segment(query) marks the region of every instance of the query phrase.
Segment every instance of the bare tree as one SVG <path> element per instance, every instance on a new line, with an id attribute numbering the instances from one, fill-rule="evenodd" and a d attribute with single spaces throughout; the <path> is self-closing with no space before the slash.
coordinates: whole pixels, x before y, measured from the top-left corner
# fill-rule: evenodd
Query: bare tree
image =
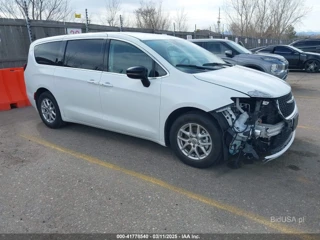
<path id="1" fill-rule="evenodd" d="M 171 24 L 170 23 L 170 18 L 169 14 L 165 14 L 162 8 L 162 1 L 156 2 L 158 3 L 151 1 L 148 2 L 142 1 L 140 2 L 140 6 L 139 8 L 135 10 L 136 21 L 137 27 L 142 28 L 149 28 L 159 30 L 168 30 Z"/>
<path id="2" fill-rule="evenodd" d="M 309 9 L 304 6 L 305 0 L 226 0 L 226 11 L 230 25 L 233 33 L 242 36 L 265 37 L 282 38 L 289 27 L 299 23 L 304 16 L 309 12 Z"/>
<path id="3" fill-rule="evenodd" d="M 107 12 L 107 15 L 106 20 L 109 26 L 119 26 L 119 13 L 121 10 L 121 4 L 120 0 L 107 0 L 106 8 Z"/>
<path id="4" fill-rule="evenodd" d="M 29 15 L 30 20 L 52 20 L 59 21 L 64 20 L 71 14 L 71 10 L 69 5 L 68 0 L 26 0 L 27 4 L 27 8 Z M 7 18 L 23 18 L 25 14 L 24 7 L 24 0 L 0 0 L 0 15 L 1 15 Z"/>
<path id="5" fill-rule="evenodd" d="M 187 13 L 186 13 L 184 8 L 179 8 L 181 9 L 177 10 L 176 15 L 174 18 L 174 20 L 176 24 L 176 30 L 179 31 L 187 31 L 188 29 L 188 22 Z"/>
<path id="6" fill-rule="evenodd" d="M 274 35 L 279 38 L 281 37 L 290 26 L 294 26 L 296 23 L 300 22 L 302 18 L 306 16 L 310 9 L 304 7 L 304 1 L 298 0 L 272 0 L 271 11 L 270 11 L 273 27 L 274 25 Z"/>
<path id="7" fill-rule="evenodd" d="M 226 14 L 230 21 L 230 24 L 233 24 L 233 28 L 238 28 L 237 31 L 238 32 L 240 36 L 248 36 L 250 32 L 250 30 L 252 26 L 252 18 L 255 12 L 258 2 L 257 0 L 227 0 L 226 5 Z"/>

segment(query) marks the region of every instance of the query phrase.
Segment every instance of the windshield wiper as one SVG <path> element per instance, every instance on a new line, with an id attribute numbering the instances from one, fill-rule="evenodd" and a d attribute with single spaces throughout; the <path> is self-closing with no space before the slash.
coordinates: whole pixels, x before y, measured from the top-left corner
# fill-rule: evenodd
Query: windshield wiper
<path id="1" fill-rule="evenodd" d="M 184 67 L 195 68 L 200 69 L 211 70 L 215 70 L 215 69 L 208 67 L 195 65 L 183 64 L 177 64 L 176 67 Z"/>
<path id="2" fill-rule="evenodd" d="M 203 66 L 233 66 L 233 64 L 227 63 L 207 63 L 203 64 Z"/>

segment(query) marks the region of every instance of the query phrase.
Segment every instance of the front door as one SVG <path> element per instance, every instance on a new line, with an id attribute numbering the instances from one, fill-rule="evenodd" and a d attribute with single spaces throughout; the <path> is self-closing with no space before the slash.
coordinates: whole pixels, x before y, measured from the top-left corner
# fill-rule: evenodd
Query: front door
<path id="1" fill-rule="evenodd" d="M 274 54 L 282 55 L 284 57 L 288 60 L 289 64 L 289 68 L 297 68 L 299 64 L 300 60 L 300 53 L 293 50 L 292 49 L 285 46 L 276 46 L 274 50 Z"/>
<path id="2" fill-rule="evenodd" d="M 105 127 L 111 130 L 148 139 L 153 140 L 159 140 L 159 116 L 161 88 L 161 77 L 167 73 L 145 53 L 140 49 L 126 42 L 115 40 L 111 40 L 109 46 L 109 51 L 106 51 L 107 67 L 106 71 L 102 73 L 100 87 L 101 103 Z M 131 79 L 127 77 L 126 72 L 128 68 L 134 66 L 143 66 L 148 69 L 149 79 L 151 83 L 149 87 L 144 87 L 140 80 Z"/>

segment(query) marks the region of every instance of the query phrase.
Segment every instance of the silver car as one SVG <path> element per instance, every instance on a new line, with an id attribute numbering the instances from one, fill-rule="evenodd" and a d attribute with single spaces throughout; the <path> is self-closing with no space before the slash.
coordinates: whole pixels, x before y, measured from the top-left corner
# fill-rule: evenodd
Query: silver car
<path id="1" fill-rule="evenodd" d="M 289 71 L 288 68 L 288 62 L 283 56 L 272 54 L 267 54 L 263 53 L 255 54 L 235 42 L 230 40 L 218 39 L 192 39 L 190 41 L 202 47 L 220 57 L 228 63 L 235 64 L 247 67 L 254 69 L 271 74 L 281 79 L 286 80 Z"/>

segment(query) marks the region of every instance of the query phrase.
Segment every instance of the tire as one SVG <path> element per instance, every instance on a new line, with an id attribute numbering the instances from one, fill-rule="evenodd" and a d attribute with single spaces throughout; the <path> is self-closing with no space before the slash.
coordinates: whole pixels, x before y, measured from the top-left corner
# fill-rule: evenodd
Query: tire
<path id="1" fill-rule="evenodd" d="M 186 114 L 185 114 L 176 119 L 171 128 L 170 133 L 170 144 L 172 149 L 178 158 L 183 162 L 188 165 L 198 168 L 206 168 L 211 166 L 220 162 L 222 154 L 222 136 L 219 128 L 213 119 L 208 116 L 204 113 L 200 112 L 191 112 Z M 190 137 L 190 125 L 191 123 L 192 134 L 196 135 L 197 131 L 201 133 L 197 136 Z M 189 136 L 185 133 L 189 132 Z"/>
<path id="2" fill-rule="evenodd" d="M 61 127 L 66 124 L 65 123 L 62 119 L 59 107 L 53 95 L 49 92 L 43 92 L 39 97 L 37 101 L 37 106 L 40 117 L 44 123 L 44 124 L 50 128 L 56 129 Z"/>
<path id="3" fill-rule="evenodd" d="M 320 66 L 320 62 L 316 60 L 308 60 L 305 64 L 305 71 L 308 73 L 314 73 L 319 72 Z"/>

